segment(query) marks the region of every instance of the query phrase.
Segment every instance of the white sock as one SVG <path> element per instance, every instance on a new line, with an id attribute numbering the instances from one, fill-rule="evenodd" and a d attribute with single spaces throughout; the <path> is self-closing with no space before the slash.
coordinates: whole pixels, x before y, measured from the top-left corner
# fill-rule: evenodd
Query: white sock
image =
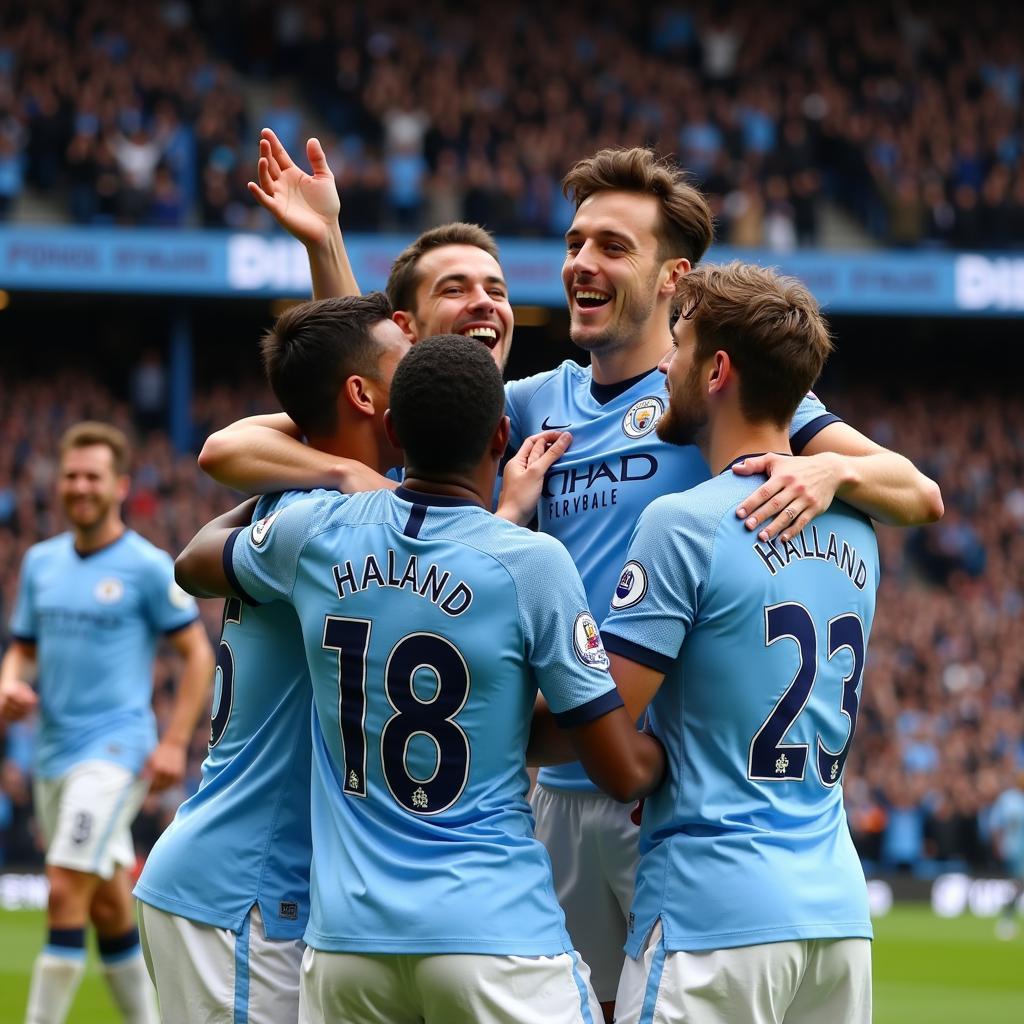
<path id="1" fill-rule="evenodd" d="M 141 948 L 137 948 L 131 956 L 117 961 L 102 963 L 102 971 L 115 1003 L 121 1012 L 125 1024 L 160 1024 L 154 989 L 146 968 Z"/>
<path id="2" fill-rule="evenodd" d="M 64 1024 L 74 996 L 85 969 L 85 950 L 81 949 L 80 955 L 55 955 L 45 950 L 36 958 L 33 968 L 25 1024 Z"/>

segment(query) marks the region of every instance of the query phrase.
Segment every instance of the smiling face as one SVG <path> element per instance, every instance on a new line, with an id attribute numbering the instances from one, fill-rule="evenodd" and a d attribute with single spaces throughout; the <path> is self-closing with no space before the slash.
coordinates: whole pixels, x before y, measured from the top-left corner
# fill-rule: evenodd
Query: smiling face
<path id="1" fill-rule="evenodd" d="M 440 334 L 459 334 L 476 339 L 488 348 L 499 368 L 503 368 L 510 350 L 514 323 L 507 288 L 500 265 L 490 254 L 472 245 L 443 245 L 425 253 L 418 261 L 416 269 L 418 281 L 415 310 L 396 312 L 395 318 L 413 341 Z"/>
<path id="2" fill-rule="evenodd" d="M 58 494 L 68 519 L 77 530 L 91 531 L 102 525 L 110 516 L 119 514 L 119 509 L 127 494 L 129 483 L 127 477 L 116 473 L 113 451 L 105 444 L 92 444 L 81 447 L 70 448 L 62 455 L 58 485 Z"/>
<path id="3" fill-rule="evenodd" d="M 658 229 L 660 210 L 656 197 L 631 192 L 608 191 L 594 193 L 581 203 L 566 236 L 567 253 L 561 274 L 570 312 L 570 336 L 574 343 L 591 352 L 623 346 L 640 337 L 655 313 L 662 260 L 659 253 Z"/>

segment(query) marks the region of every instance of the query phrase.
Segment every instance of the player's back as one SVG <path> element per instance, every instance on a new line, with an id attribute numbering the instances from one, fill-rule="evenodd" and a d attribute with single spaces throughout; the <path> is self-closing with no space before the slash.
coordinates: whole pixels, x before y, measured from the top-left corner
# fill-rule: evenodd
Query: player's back
<path id="1" fill-rule="evenodd" d="M 657 437 L 656 426 L 668 403 L 664 373 L 656 370 L 613 386 L 594 385 L 592 369 L 568 360 L 555 369 L 505 386 L 514 446 L 531 434 L 554 427 L 572 431 L 573 445 L 547 474 L 538 511 L 539 529 L 559 539 L 570 552 L 584 582 L 591 607 L 599 614 L 609 607 L 630 537 L 643 510 L 656 498 L 692 487 L 708 479 L 708 467 L 696 445 L 673 445 Z M 579 764 L 541 768 L 539 779 L 548 789 L 597 790 Z M 792 427 L 794 451 L 800 451 L 802 433 L 834 420 L 817 399 L 807 395 L 796 412 Z"/>
<path id="2" fill-rule="evenodd" d="M 198 791 L 184 803 L 151 852 L 135 892 L 146 903 L 194 921 L 238 931 L 253 903 L 259 903 L 265 934 L 272 939 L 300 938 L 309 912 L 309 867 L 311 855 L 309 800 L 312 693 L 300 626 L 293 608 L 282 601 L 249 607 L 236 597 L 226 600 L 218 654 L 209 749 Z M 258 524 L 295 501 L 309 497 L 308 492 L 293 491 L 261 498 L 252 518 Z"/>
<path id="3" fill-rule="evenodd" d="M 649 714 L 670 758 L 670 782 L 649 799 L 644 816 L 634 927 L 627 949 L 638 949 L 654 919 L 663 911 L 666 942 L 673 949 L 721 948 L 794 938 L 871 936 L 862 872 L 848 832 L 839 782 L 856 721 L 866 642 L 873 614 L 879 567 L 874 532 L 867 519 L 839 501 L 790 542 L 763 543 L 749 533 L 735 515 L 735 507 L 757 482 L 726 473 L 686 493 L 659 499 L 642 518 L 605 629 L 609 650 L 620 650 L 615 637 L 626 637 L 649 653 L 640 656 L 668 673 Z"/>
<path id="4" fill-rule="evenodd" d="M 551 955 L 572 949 L 552 889 L 548 856 L 533 836 L 524 754 L 538 683 L 557 714 L 585 715 L 618 702 L 578 577 L 562 545 L 497 519 L 479 506 L 402 489 L 313 505 L 302 525 L 296 505 L 276 522 L 260 555 L 251 540 L 239 540 L 232 558 L 242 588 L 258 587 L 270 574 L 289 591 L 301 621 L 313 679 L 318 730 L 314 735 L 312 910 L 306 941 L 318 949 L 369 952 L 464 952 Z"/>

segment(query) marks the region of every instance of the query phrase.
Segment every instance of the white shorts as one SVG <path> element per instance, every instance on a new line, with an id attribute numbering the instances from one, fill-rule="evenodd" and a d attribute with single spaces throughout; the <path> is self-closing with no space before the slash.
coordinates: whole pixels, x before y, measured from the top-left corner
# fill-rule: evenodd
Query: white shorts
<path id="1" fill-rule="evenodd" d="M 551 860 L 556 894 L 564 912 L 572 943 L 590 968 L 593 986 L 601 1003 L 614 1001 L 625 955 L 623 951 L 638 862 L 639 829 L 629 818 L 633 805 L 622 804 L 601 793 L 553 789 L 538 784 L 531 797 L 536 821 L 535 835 L 546 846 Z"/>
<path id="2" fill-rule="evenodd" d="M 198 923 L 139 902 L 140 937 L 147 966 L 157 992 L 163 1021 L 175 1024 L 296 1024 L 299 1012 L 299 975 L 305 944 L 300 940 L 267 940 L 258 905 L 254 905 L 237 935 L 231 930 Z"/>
<path id="3" fill-rule="evenodd" d="M 449 1024 L 602 1024 L 601 1010 L 589 982 L 589 972 L 576 953 L 545 957 L 460 954 L 365 954 L 324 952 L 309 948 L 302 963 L 300 1024 Z"/>
<path id="4" fill-rule="evenodd" d="M 78 871 L 109 879 L 113 876 L 118 866 L 133 867 L 136 859 L 130 828 L 148 789 L 148 783 L 120 765 L 108 761 L 94 760 L 76 764 L 66 775 L 52 779 L 36 779 L 34 785 L 36 814 L 47 845 L 46 864 Z"/>
<path id="5" fill-rule="evenodd" d="M 665 951 L 659 921 L 638 960 L 626 958 L 616 1002 L 615 1024 L 667 1024 L 680 1021 L 697 1024 L 802 1024 L 870 1024 L 872 1013 L 871 942 L 865 938 L 798 940 L 700 952 Z"/>

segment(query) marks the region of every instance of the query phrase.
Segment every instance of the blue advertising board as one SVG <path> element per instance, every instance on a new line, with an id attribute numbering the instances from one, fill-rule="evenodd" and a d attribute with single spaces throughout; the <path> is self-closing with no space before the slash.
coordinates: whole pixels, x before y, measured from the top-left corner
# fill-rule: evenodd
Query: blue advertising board
<path id="1" fill-rule="evenodd" d="M 310 279 L 303 247 L 287 236 L 211 231 L 9 226 L 0 228 L 0 289 L 56 292 L 271 298 L 309 295 Z M 828 312 L 857 315 L 1024 316 L 1024 252 L 1008 254 L 981 253 L 799 250 L 786 253 L 715 246 L 707 259 L 717 262 L 739 259 L 774 266 L 805 281 Z M 559 273 L 565 249 L 558 240 L 498 240 L 513 303 L 557 307 L 565 303 Z M 356 278 L 366 290 L 383 288 L 392 259 L 411 239 L 400 235 L 353 235 L 346 239 Z"/>

